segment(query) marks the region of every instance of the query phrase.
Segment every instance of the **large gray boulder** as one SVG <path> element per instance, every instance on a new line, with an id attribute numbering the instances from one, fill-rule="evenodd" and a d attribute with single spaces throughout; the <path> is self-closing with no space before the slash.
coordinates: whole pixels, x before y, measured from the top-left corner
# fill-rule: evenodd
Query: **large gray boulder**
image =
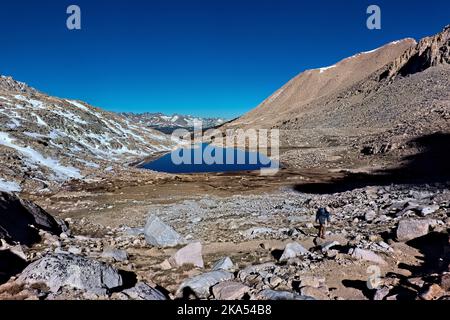
<path id="1" fill-rule="evenodd" d="M 4 239 L 10 243 L 14 242 L 29 246 L 41 240 L 39 233 L 39 229 L 58 235 L 63 231 L 61 224 L 56 221 L 53 217 L 40 207 L 29 201 L 23 200 L 16 196 L 5 192 L 0 192 L 0 239 Z"/>
<path id="2" fill-rule="evenodd" d="M 136 300 L 167 300 L 166 296 L 160 291 L 152 287 L 147 284 L 142 282 L 138 282 L 133 288 L 127 289 L 121 292 L 126 295 L 131 299 Z"/>
<path id="3" fill-rule="evenodd" d="M 61 287 L 66 286 L 98 294 L 105 294 L 109 290 L 122 286 L 123 282 L 122 278 L 117 269 L 104 263 L 94 260 L 70 254 L 50 254 L 32 263 L 27 267 L 23 271 L 18 278 L 18 280 L 29 284 L 38 283 L 44 283 L 49 288 L 51 292 L 56 293 Z"/>
<path id="4" fill-rule="evenodd" d="M 190 264 L 200 268 L 204 268 L 204 263 L 202 255 L 202 244 L 199 242 L 195 242 L 189 244 L 176 252 L 175 254 L 168 259 L 168 261 L 172 267 L 179 267 L 186 264 Z"/>
<path id="5" fill-rule="evenodd" d="M 294 258 L 301 255 L 306 255 L 310 252 L 301 245 L 295 242 L 293 242 L 287 244 L 283 253 L 279 260 L 280 261 L 286 261 L 292 258 Z"/>
<path id="6" fill-rule="evenodd" d="M 210 288 L 219 283 L 225 281 L 233 279 L 234 277 L 232 273 L 224 271 L 213 271 L 207 273 L 201 274 L 192 278 L 188 279 L 181 284 L 178 290 L 178 296 L 185 291 L 183 290 L 189 289 L 193 291 L 198 298 L 207 298 L 210 294 Z"/>
<path id="7" fill-rule="evenodd" d="M 401 220 L 398 225 L 396 233 L 397 240 L 401 242 L 405 242 L 419 237 L 424 236 L 429 233 L 430 221 L 428 220 L 417 220 L 411 219 L 409 220 Z"/>
<path id="8" fill-rule="evenodd" d="M 150 244 L 157 247 L 169 247 L 176 246 L 180 244 L 184 243 L 184 241 L 180 234 L 179 234 L 170 226 L 164 223 L 160 218 L 155 215 L 151 215 L 148 219 L 146 224 L 144 228 L 144 233 L 146 241 Z"/>

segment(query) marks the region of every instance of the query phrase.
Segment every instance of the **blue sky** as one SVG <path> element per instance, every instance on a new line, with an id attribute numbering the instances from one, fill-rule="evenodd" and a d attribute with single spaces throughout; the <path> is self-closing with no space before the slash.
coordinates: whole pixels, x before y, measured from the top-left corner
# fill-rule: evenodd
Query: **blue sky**
<path id="1" fill-rule="evenodd" d="M 359 52 L 373 49 L 391 41 L 407 37 L 419 38 L 439 32 L 446 24 L 450 24 L 450 1 L 427 0 L 425 9 L 423 1 L 399 0 L 318 0 L 312 1 L 290 0 L 116 0 L 17 0 L 0 2 L 0 74 L 12 76 L 52 95 L 83 100 L 111 111 L 119 111 L 180 113 L 204 116 L 219 116 L 231 118 L 247 112 L 301 71 L 334 64 L 338 60 Z M 71 4 L 80 5 L 82 12 L 82 31 L 69 31 L 66 27 L 66 8 Z M 382 12 L 382 29 L 373 31 L 366 29 L 366 8 L 371 4 L 380 5 Z"/>

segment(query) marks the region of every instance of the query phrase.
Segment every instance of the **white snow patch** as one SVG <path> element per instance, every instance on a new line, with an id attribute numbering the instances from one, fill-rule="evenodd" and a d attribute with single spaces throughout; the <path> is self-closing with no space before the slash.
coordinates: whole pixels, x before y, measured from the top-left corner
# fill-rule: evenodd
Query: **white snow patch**
<path id="1" fill-rule="evenodd" d="M 80 103 L 76 101 L 72 100 L 65 100 L 76 107 L 85 111 L 90 112 L 90 109 L 84 105 L 83 105 Z"/>
<path id="2" fill-rule="evenodd" d="M 25 102 L 29 104 L 33 107 L 39 109 L 45 109 L 43 105 L 43 102 L 41 101 L 29 98 L 27 98 L 21 95 L 15 95 L 14 97 L 18 100 Z"/>
<path id="3" fill-rule="evenodd" d="M 22 190 L 19 184 L 15 182 L 9 181 L 3 180 L 5 179 L 0 178 L 0 191 L 9 192 L 19 192 Z"/>
<path id="4" fill-rule="evenodd" d="M 336 67 L 336 65 L 333 65 L 331 66 L 319 68 L 320 73 L 322 73 L 328 70 Z"/>
<path id="5" fill-rule="evenodd" d="M 65 118 L 80 124 L 85 125 L 87 124 L 87 122 L 83 120 L 78 116 L 68 111 L 56 110 L 51 110 L 51 112 Z"/>
<path id="6" fill-rule="evenodd" d="M 49 138 L 49 136 L 48 135 L 38 134 L 40 133 L 28 132 L 23 132 L 24 135 L 37 139 L 35 138 Z"/>
<path id="7" fill-rule="evenodd" d="M 100 165 L 96 164 L 96 163 L 81 159 L 77 158 L 78 159 L 74 159 L 84 164 L 88 167 L 96 168 L 100 168 Z"/>
<path id="8" fill-rule="evenodd" d="M 12 123 L 8 123 L 7 126 L 7 127 L 11 129 L 15 129 L 21 126 L 21 122 L 17 119 L 15 118 L 11 118 L 8 120 L 12 121 Z"/>
<path id="9" fill-rule="evenodd" d="M 42 154 L 30 147 L 23 147 L 19 146 L 14 143 L 14 139 L 10 138 L 8 134 L 0 131 L 0 144 L 14 149 L 18 151 L 27 158 L 31 165 L 41 165 L 47 167 L 54 172 L 59 179 L 78 178 L 78 179 L 82 177 L 78 169 L 61 165 L 57 160 L 49 158 L 45 158 Z"/>
<path id="10" fill-rule="evenodd" d="M 37 123 L 40 126 L 48 126 L 48 125 L 45 121 L 41 120 L 43 119 L 36 114 L 34 113 L 32 114 L 36 117 Z"/>

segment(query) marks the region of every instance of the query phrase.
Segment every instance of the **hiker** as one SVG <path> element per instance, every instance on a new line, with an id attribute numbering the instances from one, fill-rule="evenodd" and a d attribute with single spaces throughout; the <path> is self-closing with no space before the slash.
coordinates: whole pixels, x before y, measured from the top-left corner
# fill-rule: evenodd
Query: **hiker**
<path id="1" fill-rule="evenodd" d="M 318 237 L 325 239 L 326 226 L 329 222 L 330 224 L 330 213 L 327 209 L 329 208 L 319 208 L 316 214 L 316 223 L 319 223 L 319 230 Z"/>

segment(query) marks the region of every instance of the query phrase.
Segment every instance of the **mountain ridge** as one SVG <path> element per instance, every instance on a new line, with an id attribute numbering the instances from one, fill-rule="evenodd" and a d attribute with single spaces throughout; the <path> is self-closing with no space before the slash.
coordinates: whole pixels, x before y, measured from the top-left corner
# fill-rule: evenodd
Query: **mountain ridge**
<path id="1" fill-rule="evenodd" d="M 69 180 L 78 179 L 106 170 L 114 165 L 137 161 L 157 152 L 172 150 L 173 143 L 168 136 L 160 132 L 133 122 L 118 114 L 109 112 L 80 101 L 58 98 L 47 95 L 9 77 L 1 76 L 0 81 L 0 187 L 7 191 L 16 191 L 26 188 L 36 189 L 59 185 Z"/>
<path id="2" fill-rule="evenodd" d="M 450 28 L 446 27 L 443 31 L 435 35 L 416 41 L 410 38 L 390 43 L 375 50 L 353 56 L 342 60 L 335 65 L 306 71 L 293 78 L 257 107 L 236 120 L 224 125 L 222 129 L 238 129 L 259 128 L 280 130 L 280 145 L 283 151 L 280 160 L 288 166 L 299 168 L 338 168 L 381 167 L 391 164 L 399 164 L 406 155 L 407 150 L 412 153 L 416 151 L 408 149 L 410 141 L 422 136 L 439 132 L 448 132 L 450 127 L 450 65 L 449 60 Z M 364 157 L 361 153 L 362 149 L 383 150 L 379 158 Z"/>

